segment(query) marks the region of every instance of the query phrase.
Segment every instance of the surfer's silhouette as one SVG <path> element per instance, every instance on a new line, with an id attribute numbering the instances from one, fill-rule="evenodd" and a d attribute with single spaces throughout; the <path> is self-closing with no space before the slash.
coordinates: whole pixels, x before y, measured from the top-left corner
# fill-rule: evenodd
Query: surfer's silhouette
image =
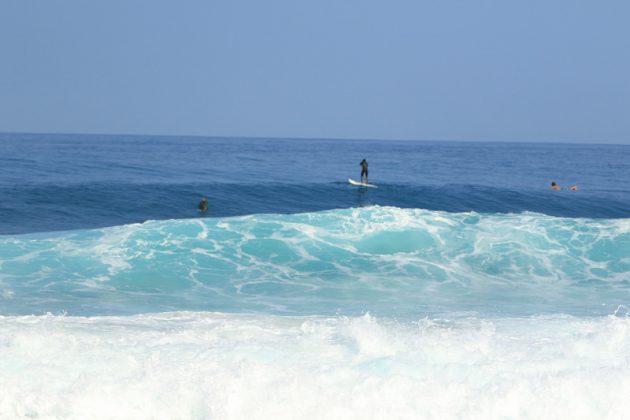
<path id="1" fill-rule="evenodd" d="M 361 182 L 367 184 L 368 182 L 368 162 L 364 159 L 363 159 L 360 164 L 361 168 Z"/>

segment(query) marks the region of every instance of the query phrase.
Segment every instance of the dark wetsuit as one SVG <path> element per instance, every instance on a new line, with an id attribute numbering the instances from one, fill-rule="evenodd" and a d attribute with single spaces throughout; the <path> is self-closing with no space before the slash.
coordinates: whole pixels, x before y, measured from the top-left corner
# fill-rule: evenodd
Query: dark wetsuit
<path id="1" fill-rule="evenodd" d="M 206 212 L 208 209 L 208 201 L 206 200 L 202 200 L 199 204 L 199 206 L 198 207 L 201 212 Z"/>
<path id="2" fill-rule="evenodd" d="M 364 175 L 367 183 L 368 175 L 368 164 L 366 160 L 364 158 L 359 165 L 362 167 L 361 174 L 361 181 L 363 181 L 363 180 Z"/>

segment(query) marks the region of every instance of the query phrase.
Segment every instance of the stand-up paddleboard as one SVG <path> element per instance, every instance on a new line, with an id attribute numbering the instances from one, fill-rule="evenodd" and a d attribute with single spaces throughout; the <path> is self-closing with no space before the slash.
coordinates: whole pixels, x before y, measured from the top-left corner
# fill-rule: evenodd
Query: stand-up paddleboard
<path id="1" fill-rule="evenodd" d="M 376 185 L 360 182 L 355 181 L 352 179 L 348 179 L 348 182 L 352 185 L 366 187 L 378 188 L 377 187 Z"/>

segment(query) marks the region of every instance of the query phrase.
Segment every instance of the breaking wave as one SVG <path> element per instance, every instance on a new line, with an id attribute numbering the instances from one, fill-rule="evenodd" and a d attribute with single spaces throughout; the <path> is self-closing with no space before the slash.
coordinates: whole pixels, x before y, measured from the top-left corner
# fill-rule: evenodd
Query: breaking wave
<path id="1" fill-rule="evenodd" d="M 508 214 L 458 213 L 376 206 L 370 207 L 287 215 L 256 215 L 239 217 L 158 221 L 91 230 L 0 237 L 0 313 L 16 315 L 58 313 L 81 315 L 106 315 L 189 310 L 196 311 L 251 312 L 294 315 L 358 315 L 369 312 L 379 316 L 411 317 L 453 311 L 489 315 L 526 315 L 558 312 L 576 315 L 603 315 L 612 313 L 616 307 L 630 303 L 630 219 L 578 219 L 553 217 L 534 213 Z"/>

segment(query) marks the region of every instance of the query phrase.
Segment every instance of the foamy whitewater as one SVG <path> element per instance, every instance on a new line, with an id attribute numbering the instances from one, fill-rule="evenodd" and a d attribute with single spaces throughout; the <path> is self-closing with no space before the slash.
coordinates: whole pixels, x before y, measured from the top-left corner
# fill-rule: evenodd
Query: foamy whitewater
<path id="1" fill-rule="evenodd" d="M 462 419 L 627 418 L 630 389 L 630 147 L 388 142 L 313 141 L 0 134 L 0 323 L 0 419 Z M 378 188 L 356 188 L 345 181 L 358 176 L 359 160 L 370 160 L 370 179 Z M 550 191 L 550 179 L 564 186 L 579 183 L 580 191 Z M 196 208 L 201 196 L 208 196 L 209 211 L 202 215 Z"/>
<path id="2" fill-rule="evenodd" d="M 409 324 L 365 315 L 360 317 L 281 317 L 190 312 L 122 317 L 93 317 L 33 316 L 0 318 L 0 370 L 2 377 L 0 412 L 4 417 L 87 418 L 305 418 L 309 419 L 338 418 L 376 419 L 389 418 L 626 418 L 627 398 L 630 391 L 630 319 L 611 316 L 595 319 L 578 319 L 568 316 L 483 319 L 472 317 L 454 321 L 420 319 Z"/>
<path id="3" fill-rule="evenodd" d="M 5 417 L 90 418 L 458 418 L 624 417 L 626 396 L 630 394 L 630 320 L 627 315 L 630 262 L 630 220 L 565 219 L 535 214 L 505 215 L 460 214 L 385 207 L 370 207 L 293 215 L 262 215 L 216 219 L 163 221 L 94 230 L 1 237 L 2 260 L 0 286 L 4 311 L 15 315 L 0 317 L 0 414 Z"/>

